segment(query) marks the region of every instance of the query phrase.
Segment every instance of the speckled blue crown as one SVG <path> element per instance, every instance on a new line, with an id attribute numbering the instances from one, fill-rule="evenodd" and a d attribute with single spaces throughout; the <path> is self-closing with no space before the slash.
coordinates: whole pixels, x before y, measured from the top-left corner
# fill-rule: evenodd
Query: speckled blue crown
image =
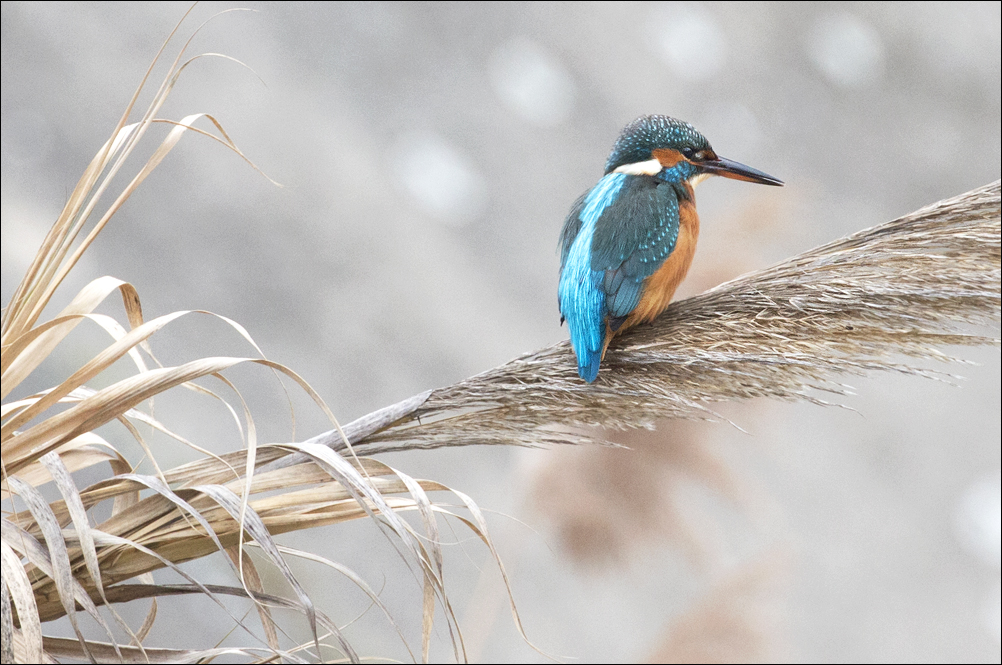
<path id="1" fill-rule="evenodd" d="M 678 150 L 688 147 L 698 150 L 710 148 L 709 141 L 688 123 L 665 115 L 650 115 L 640 117 L 624 128 L 614 146 L 606 164 L 605 173 L 609 173 L 623 165 L 650 160 L 652 151 L 657 148 L 670 148 Z"/>

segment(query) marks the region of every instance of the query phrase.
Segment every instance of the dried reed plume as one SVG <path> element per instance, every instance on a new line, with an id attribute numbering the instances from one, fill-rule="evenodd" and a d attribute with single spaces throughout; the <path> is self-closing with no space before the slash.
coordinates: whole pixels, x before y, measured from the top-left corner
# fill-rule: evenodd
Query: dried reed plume
<path id="1" fill-rule="evenodd" d="M 929 376 L 937 373 L 894 358 L 903 355 L 915 360 L 953 360 L 938 349 L 944 346 L 998 344 L 998 338 L 976 333 L 972 327 L 997 323 L 1000 309 L 1000 181 L 945 200 L 883 225 L 864 230 L 761 271 L 749 273 L 699 295 L 674 303 L 654 323 L 623 334 L 611 347 L 595 385 L 579 380 L 569 343 L 563 341 L 453 385 L 416 396 L 349 424 L 343 429 L 360 453 L 479 444 L 533 445 L 583 441 L 589 436 L 568 429 L 583 426 L 614 428 L 644 427 L 663 417 L 714 418 L 707 403 L 763 397 L 824 403 L 816 392 L 845 394 L 836 377 L 882 369 Z M 339 433 L 329 432 L 312 440 L 340 446 Z"/>

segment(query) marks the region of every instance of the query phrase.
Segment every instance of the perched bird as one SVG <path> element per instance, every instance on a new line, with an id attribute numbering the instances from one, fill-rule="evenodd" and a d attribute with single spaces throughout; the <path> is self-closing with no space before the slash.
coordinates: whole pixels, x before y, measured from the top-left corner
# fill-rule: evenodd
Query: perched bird
<path id="1" fill-rule="evenodd" d="M 693 187 L 711 174 L 762 184 L 781 186 L 783 182 L 758 170 L 718 156 L 704 137 L 686 122 L 662 115 L 648 115 L 635 120 L 621 132 L 606 163 L 604 178 L 575 202 L 563 227 L 560 240 L 561 266 L 558 294 L 562 322 L 567 321 L 581 379 L 593 383 L 609 343 L 615 334 L 639 323 L 651 321 L 665 310 L 692 262 L 699 230 Z"/>

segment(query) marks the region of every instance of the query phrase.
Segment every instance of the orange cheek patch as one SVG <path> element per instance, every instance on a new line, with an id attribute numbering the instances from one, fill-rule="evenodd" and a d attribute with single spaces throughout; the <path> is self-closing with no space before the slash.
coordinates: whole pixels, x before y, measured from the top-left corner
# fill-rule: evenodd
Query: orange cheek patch
<path id="1" fill-rule="evenodd" d="M 652 156 L 659 161 L 664 168 L 672 168 L 680 162 L 685 160 L 684 156 L 679 151 L 671 149 L 656 149 L 652 151 Z"/>

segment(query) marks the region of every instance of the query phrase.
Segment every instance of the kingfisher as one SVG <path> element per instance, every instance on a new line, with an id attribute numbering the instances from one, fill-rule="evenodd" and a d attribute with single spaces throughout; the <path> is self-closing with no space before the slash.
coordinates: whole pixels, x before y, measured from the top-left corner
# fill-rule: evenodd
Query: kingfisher
<path id="1" fill-rule="evenodd" d="M 604 177 L 573 204 L 560 235 L 561 267 L 558 294 L 561 322 L 567 321 L 580 377 L 590 384 L 595 380 L 607 348 L 614 335 L 640 323 L 651 321 L 666 309 L 692 262 L 700 227 L 694 200 L 694 186 L 711 175 L 782 187 L 783 181 L 755 169 L 717 155 L 706 138 L 688 123 L 665 115 L 646 115 L 627 125 L 616 141 L 605 166 Z"/>

